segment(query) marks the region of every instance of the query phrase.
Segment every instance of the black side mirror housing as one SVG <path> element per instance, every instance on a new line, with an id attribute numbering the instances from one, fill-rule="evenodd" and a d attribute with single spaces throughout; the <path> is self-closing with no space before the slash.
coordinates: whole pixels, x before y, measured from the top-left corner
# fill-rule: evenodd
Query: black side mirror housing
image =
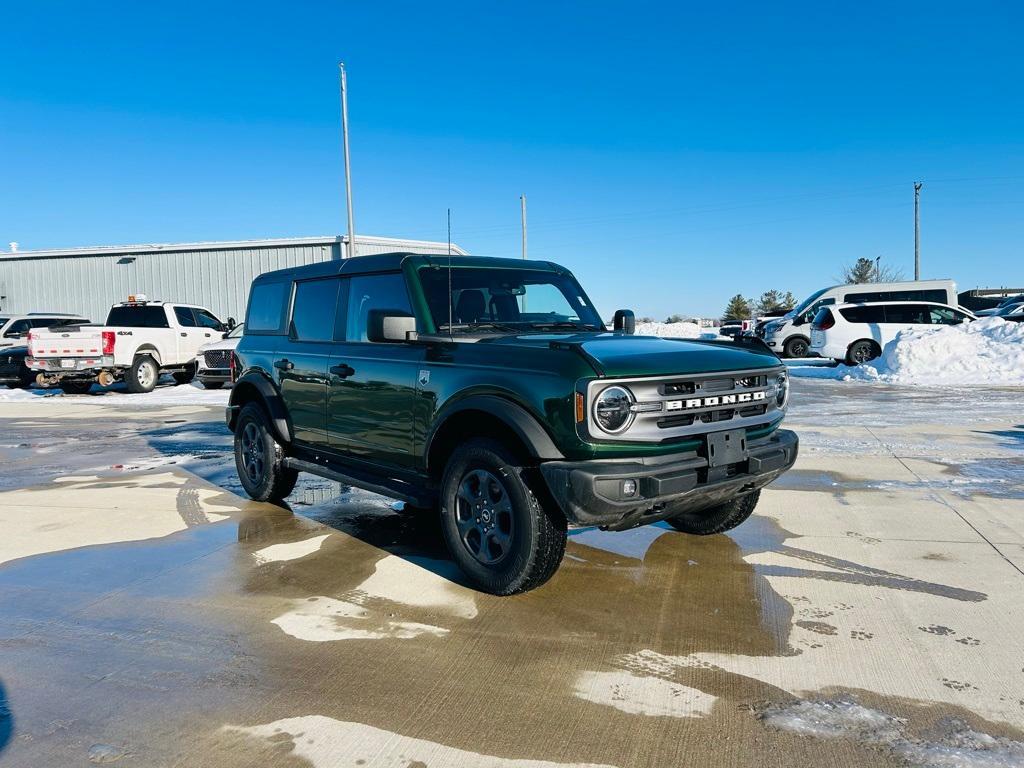
<path id="1" fill-rule="evenodd" d="M 377 343 L 391 343 L 412 341 L 416 340 L 417 334 L 416 320 L 414 316 L 397 309 L 386 309 L 384 310 L 370 310 L 368 316 L 367 337 L 370 342 Z"/>
<path id="2" fill-rule="evenodd" d="M 620 309 L 615 312 L 613 323 L 613 329 L 617 332 L 622 332 L 626 334 L 631 335 L 635 333 L 635 316 L 633 311 L 628 309 Z"/>
<path id="3" fill-rule="evenodd" d="M 237 325 L 236 320 L 232 317 L 228 317 L 226 323 L 227 330 L 230 331 L 234 329 Z"/>

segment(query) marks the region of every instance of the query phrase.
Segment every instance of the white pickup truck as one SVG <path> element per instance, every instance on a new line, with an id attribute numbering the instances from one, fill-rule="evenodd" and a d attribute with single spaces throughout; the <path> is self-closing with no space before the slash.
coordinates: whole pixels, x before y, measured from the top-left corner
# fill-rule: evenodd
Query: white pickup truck
<path id="1" fill-rule="evenodd" d="M 27 366 L 37 373 L 37 384 L 58 385 L 68 394 L 87 393 L 94 382 L 104 387 L 122 379 L 131 393 L 143 393 L 152 391 L 162 373 L 170 373 L 178 384 L 188 383 L 195 375 L 195 359 L 200 346 L 223 337 L 234 325 L 233 318 L 224 324 L 207 309 L 193 305 L 150 301 L 143 296 L 131 296 L 128 301 L 112 305 L 105 325 L 81 325 L 64 328 L 34 329 L 29 333 Z"/>

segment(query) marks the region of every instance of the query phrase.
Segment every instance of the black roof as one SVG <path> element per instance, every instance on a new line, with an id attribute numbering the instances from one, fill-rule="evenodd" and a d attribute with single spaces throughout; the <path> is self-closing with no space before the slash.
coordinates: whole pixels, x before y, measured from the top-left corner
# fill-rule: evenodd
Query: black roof
<path id="1" fill-rule="evenodd" d="M 413 260 L 417 265 L 446 267 L 450 263 L 447 255 L 430 255 L 395 252 L 321 262 L 269 272 L 259 275 L 253 282 L 316 278 L 341 274 L 350 275 L 395 271 L 399 271 L 406 260 Z M 512 268 L 564 272 L 565 268 L 551 262 L 480 256 L 452 255 L 450 261 L 454 267 L 477 266 L 491 268 Z"/>

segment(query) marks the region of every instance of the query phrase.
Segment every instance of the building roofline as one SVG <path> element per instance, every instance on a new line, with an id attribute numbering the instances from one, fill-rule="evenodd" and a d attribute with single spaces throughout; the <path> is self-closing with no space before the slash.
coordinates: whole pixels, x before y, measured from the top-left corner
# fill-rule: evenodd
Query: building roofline
<path id="1" fill-rule="evenodd" d="M 323 246 L 348 243 L 348 236 L 335 236 L 302 237 L 220 241 L 206 241 L 179 243 L 166 243 L 99 246 L 0 252 L 0 259 L 15 260 L 25 258 L 43 258 L 68 256 L 113 255 L 117 254 L 130 255 L 165 252 L 170 253 L 203 250 L 229 250 L 266 247 Z M 439 253 L 445 252 L 449 244 L 443 242 L 361 235 L 355 237 L 356 246 L 360 244 L 393 246 L 397 249 L 404 245 L 420 247 L 436 247 Z M 467 255 L 464 250 L 452 243 L 452 252 L 457 255 Z"/>

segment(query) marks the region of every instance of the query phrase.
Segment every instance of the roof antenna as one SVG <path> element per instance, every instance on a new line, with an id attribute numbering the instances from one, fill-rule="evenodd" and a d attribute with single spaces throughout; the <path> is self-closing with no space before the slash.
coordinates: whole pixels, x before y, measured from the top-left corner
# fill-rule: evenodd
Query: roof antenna
<path id="1" fill-rule="evenodd" d="M 451 209 L 448 207 L 447 212 L 448 252 L 448 293 L 449 321 L 448 328 L 450 337 L 453 337 L 453 301 L 452 278 L 452 267 L 451 258 L 452 254 L 451 235 Z"/>

